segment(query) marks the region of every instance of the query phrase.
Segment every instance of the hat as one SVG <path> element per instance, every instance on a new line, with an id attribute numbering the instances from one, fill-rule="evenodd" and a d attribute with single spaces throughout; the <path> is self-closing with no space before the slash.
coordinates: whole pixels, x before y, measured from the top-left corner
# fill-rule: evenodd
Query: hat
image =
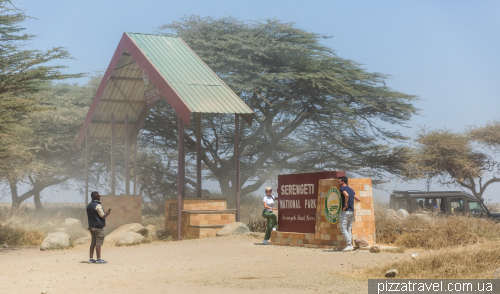
<path id="1" fill-rule="evenodd" d="M 266 187 L 265 189 L 266 193 L 267 191 L 271 191 L 274 190 L 270 187 Z"/>

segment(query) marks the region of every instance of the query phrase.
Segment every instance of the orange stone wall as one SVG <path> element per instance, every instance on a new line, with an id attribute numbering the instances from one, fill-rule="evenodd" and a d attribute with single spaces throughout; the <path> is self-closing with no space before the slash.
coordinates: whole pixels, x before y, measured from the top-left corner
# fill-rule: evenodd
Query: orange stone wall
<path id="1" fill-rule="evenodd" d="M 101 195 L 101 203 L 104 209 L 107 210 L 111 208 L 111 213 L 106 219 L 106 224 L 105 233 L 108 233 L 121 226 L 125 224 L 134 223 L 142 223 L 142 196 L 136 195 L 125 196 L 123 195 Z"/>
<path id="2" fill-rule="evenodd" d="M 323 211 L 325 207 L 324 203 L 327 191 L 335 186 L 338 190 L 338 179 L 325 179 L 319 181 L 319 185 L 317 205 L 315 233 L 308 233 L 272 232 L 271 237 L 271 244 L 275 245 L 309 247 L 318 248 L 339 247 L 344 247 L 347 245 L 340 231 L 340 222 L 333 224 L 329 223 L 324 216 Z M 361 199 L 361 201 L 354 204 L 355 212 L 355 221 L 353 222 L 352 233 L 353 241 L 358 238 L 364 238 L 371 244 L 375 244 L 375 224 L 373 204 L 372 186 L 371 179 L 367 178 L 355 179 L 349 179 L 348 184 Z"/>
<path id="3" fill-rule="evenodd" d="M 182 210 L 190 210 L 181 213 L 181 236 L 184 238 L 196 238 L 215 237 L 218 230 L 228 224 L 235 222 L 235 211 L 227 211 L 226 198 L 215 198 L 209 199 L 195 198 L 193 199 L 183 199 Z M 177 199 L 167 199 L 165 202 L 165 229 L 166 233 L 173 236 L 177 236 L 177 222 L 176 218 L 177 208 Z M 175 211 L 173 216 L 176 220 L 171 220 L 170 215 L 170 205 L 172 204 Z"/>

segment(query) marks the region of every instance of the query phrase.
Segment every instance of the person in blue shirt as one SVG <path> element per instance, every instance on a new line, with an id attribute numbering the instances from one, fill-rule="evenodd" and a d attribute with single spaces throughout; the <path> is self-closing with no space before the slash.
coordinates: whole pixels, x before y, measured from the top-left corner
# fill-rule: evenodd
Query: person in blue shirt
<path id="1" fill-rule="evenodd" d="M 348 178 L 344 176 L 345 177 L 340 177 L 338 183 L 340 188 L 342 203 L 342 210 L 340 220 L 341 227 L 341 231 L 347 244 L 343 251 L 351 251 L 355 248 L 352 245 L 352 226 L 354 218 L 354 200 L 359 201 L 361 200 L 355 193 L 347 184 L 348 182 Z"/>

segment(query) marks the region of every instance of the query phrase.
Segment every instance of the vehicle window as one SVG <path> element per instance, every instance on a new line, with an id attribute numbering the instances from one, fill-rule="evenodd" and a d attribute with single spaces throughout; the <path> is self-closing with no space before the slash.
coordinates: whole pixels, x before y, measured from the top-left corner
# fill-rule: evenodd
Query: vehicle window
<path id="1" fill-rule="evenodd" d="M 476 214 L 474 213 L 481 213 L 482 211 L 482 209 L 478 202 L 474 201 L 468 201 L 469 209 L 470 213 Z"/>
<path id="2" fill-rule="evenodd" d="M 463 199 L 459 198 L 452 198 L 450 199 L 451 211 L 453 213 L 463 213 L 464 209 L 463 208 Z"/>
<path id="3" fill-rule="evenodd" d="M 400 208 L 401 209 L 407 210 L 407 204 L 406 199 L 397 199 L 395 203 L 395 209 L 397 212 Z"/>
<path id="4" fill-rule="evenodd" d="M 431 198 L 426 198 L 425 201 L 425 209 L 428 211 L 440 211 L 441 199 Z"/>
<path id="5" fill-rule="evenodd" d="M 423 198 L 415 198 L 412 202 L 412 212 L 417 212 L 417 213 L 422 211 L 425 210 L 425 205 L 424 207 L 425 199 Z"/>

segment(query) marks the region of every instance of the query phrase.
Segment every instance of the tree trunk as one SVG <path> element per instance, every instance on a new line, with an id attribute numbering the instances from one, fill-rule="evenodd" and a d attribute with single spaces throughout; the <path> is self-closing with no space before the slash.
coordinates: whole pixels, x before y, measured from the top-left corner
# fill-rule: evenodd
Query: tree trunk
<path id="1" fill-rule="evenodd" d="M 42 210 L 41 198 L 40 193 L 41 195 L 41 190 L 37 189 L 35 189 L 34 193 L 34 197 L 35 209 L 38 211 Z"/>
<path id="2" fill-rule="evenodd" d="M 9 185 L 11 190 L 12 208 L 12 209 L 16 209 L 20 207 L 21 202 L 19 199 L 17 188 L 17 183 L 12 181 L 9 181 Z"/>
<path id="3" fill-rule="evenodd" d="M 221 189 L 221 194 L 223 198 L 226 198 L 227 208 L 230 209 L 235 208 L 236 200 L 236 192 L 234 188 L 234 185 L 230 185 L 230 183 L 234 183 L 234 181 L 231 181 L 230 176 L 222 176 L 217 178 Z"/>

